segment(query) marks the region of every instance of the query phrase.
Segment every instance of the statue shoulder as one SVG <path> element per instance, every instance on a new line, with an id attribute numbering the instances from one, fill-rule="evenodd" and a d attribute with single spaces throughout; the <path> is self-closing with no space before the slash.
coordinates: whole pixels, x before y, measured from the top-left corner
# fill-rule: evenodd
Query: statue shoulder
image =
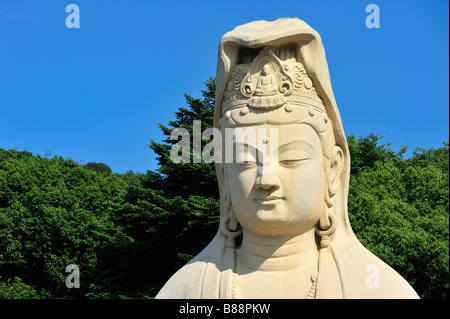
<path id="1" fill-rule="evenodd" d="M 165 284 L 155 297 L 155 299 L 195 299 L 200 298 L 201 288 L 204 270 L 207 264 L 206 262 L 198 259 L 199 258 L 195 258 L 178 270 Z"/>
<path id="2" fill-rule="evenodd" d="M 418 295 L 408 282 L 398 273 L 391 267 L 364 247 L 361 243 L 358 242 L 347 250 L 346 255 L 346 261 L 349 268 L 348 276 L 350 276 L 351 290 L 353 298 L 386 299 L 419 299 Z"/>
<path id="3" fill-rule="evenodd" d="M 210 263 L 211 253 L 216 249 L 216 237 L 212 242 L 195 257 L 180 269 L 171 277 L 169 279 L 161 289 L 156 296 L 155 299 L 197 299 L 201 298 L 205 273 L 207 268 Z M 212 268 L 217 269 L 217 266 Z"/>

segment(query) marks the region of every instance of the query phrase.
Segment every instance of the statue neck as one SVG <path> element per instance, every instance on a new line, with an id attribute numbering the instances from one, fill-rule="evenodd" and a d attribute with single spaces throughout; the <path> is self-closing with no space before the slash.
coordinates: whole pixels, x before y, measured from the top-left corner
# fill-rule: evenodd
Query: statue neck
<path id="1" fill-rule="evenodd" d="M 295 269 L 310 263 L 317 263 L 318 257 L 318 251 L 314 229 L 300 235 L 290 236 L 258 236 L 244 231 L 241 247 L 240 246 L 238 261 L 251 270 L 266 271 L 283 271 Z"/>

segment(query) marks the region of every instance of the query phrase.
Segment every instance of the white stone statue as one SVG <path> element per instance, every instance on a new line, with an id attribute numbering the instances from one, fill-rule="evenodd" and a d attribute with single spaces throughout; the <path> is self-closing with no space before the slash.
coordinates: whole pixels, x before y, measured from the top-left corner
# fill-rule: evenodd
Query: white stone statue
<path id="1" fill-rule="evenodd" d="M 225 160 L 215 161 L 221 200 L 220 227 L 212 242 L 197 256 L 172 276 L 155 298 L 415 298 L 419 297 L 409 284 L 394 270 L 362 246 L 351 229 L 347 211 L 347 200 L 350 172 L 350 155 L 336 102 L 332 91 L 324 49 L 319 35 L 303 21 L 295 18 L 272 21 L 257 21 L 237 27 L 222 37 L 219 48 L 214 126 L 222 132 L 223 140 L 215 146 L 227 145 L 226 130 L 238 128 L 247 129 L 246 134 L 236 134 L 231 142 L 237 151 L 231 163 Z"/>

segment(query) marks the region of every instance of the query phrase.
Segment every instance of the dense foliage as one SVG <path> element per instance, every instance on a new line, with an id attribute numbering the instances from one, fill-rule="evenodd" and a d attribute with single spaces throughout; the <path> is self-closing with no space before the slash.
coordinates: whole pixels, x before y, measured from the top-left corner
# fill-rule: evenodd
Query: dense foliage
<path id="1" fill-rule="evenodd" d="M 411 159 L 403 160 L 404 147 L 397 153 L 390 150 L 385 145 L 377 146 L 379 137 L 373 134 L 368 137 L 356 139 L 352 136 L 348 138 L 350 151 L 353 156 L 349 196 L 349 215 L 352 227 L 357 236 L 366 247 L 400 273 L 416 290 L 424 298 L 441 298 L 448 297 L 449 281 L 449 142 L 445 143 L 445 147 L 429 150 L 417 149 Z"/>
<path id="2" fill-rule="evenodd" d="M 0 149 L 0 298 L 151 298 L 174 272 L 206 246 L 218 230 L 219 207 L 217 183 L 213 164 L 204 163 L 174 164 L 169 159 L 170 147 L 177 142 L 169 139 L 171 129 L 184 126 L 192 135 L 192 120 L 201 120 L 202 130 L 212 125 L 215 81 L 210 77 L 200 99 L 185 95 L 188 108 L 180 108 L 168 126 L 160 125 L 167 139 L 161 143 L 151 140 L 149 146 L 157 155 L 160 167 L 156 172 L 116 174 L 106 165 L 101 163 L 78 164 L 69 158 L 36 156 L 28 152 Z M 406 147 L 397 152 L 390 149 L 388 144 L 380 144 L 380 136 L 372 134 L 366 137 L 348 136 L 352 165 L 349 199 L 349 215 L 355 233 L 366 247 L 389 264 L 411 283 L 422 298 L 448 298 L 449 285 L 449 142 L 433 150 L 416 149 L 411 159 L 403 159 Z M 68 275 L 65 270 L 70 263 L 80 266 L 80 288 L 67 289 L 65 282 Z"/>

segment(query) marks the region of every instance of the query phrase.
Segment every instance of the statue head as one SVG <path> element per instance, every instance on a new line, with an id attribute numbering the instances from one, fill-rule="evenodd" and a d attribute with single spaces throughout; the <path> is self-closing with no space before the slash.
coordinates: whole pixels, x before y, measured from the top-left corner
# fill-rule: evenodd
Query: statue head
<path id="1" fill-rule="evenodd" d="M 270 66 L 266 64 L 266 65 L 263 66 L 262 73 L 264 75 L 270 74 Z"/>
<path id="2" fill-rule="evenodd" d="M 229 234 L 241 228 L 245 231 L 264 236 L 293 235 L 317 228 L 319 234 L 327 233 L 324 246 L 337 228 L 338 221 L 335 216 L 333 207 L 338 190 L 341 185 L 340 204 L 345 204 L 345 187 L 348 182 L 348 150 L 337 111 L 331 96 L 323 99 L 319 92 L 320 78 L 314 78 L 314 74 L 307 71 L 298 52 L 299 43 L 286 42 L 268 47 L 265 42 L 262 46 L 244 47 L 229 46 L 234 58 L 228 67 L 228 73 L 218 80 L 218 95 L 216 99 L 216 127 L 220 129 L 224 137 L 231 129 L 234 135 L 223 139 L 222 145 L 228 145 L 227 150 L 235 153 L 231 161 L 224 160 L 216 166 L 223 201 L 222 212 L 222 230 Z M 261 77 L 270 73 L 275 79 L 276 93 L 257 89 Z M 340 218 L 347 226 L 345 208 L 341 207 Z"/>

